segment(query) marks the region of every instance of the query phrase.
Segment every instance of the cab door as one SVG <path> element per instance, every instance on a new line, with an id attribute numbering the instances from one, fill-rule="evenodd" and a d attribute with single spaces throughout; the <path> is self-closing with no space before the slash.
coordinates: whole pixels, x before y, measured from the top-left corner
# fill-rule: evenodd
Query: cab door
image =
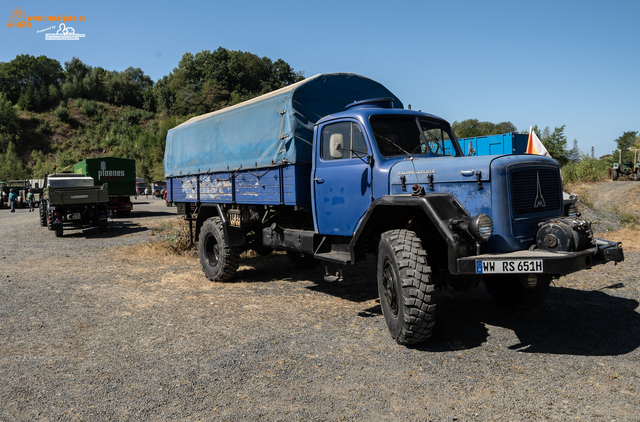
<path id="1" fill-rule="evenodd" d="M 372 172 L 368 148 L 362 129 L 356 121 L 342 121 L 334 123 L 328 123 L 318 128 L 316 134 L 319 138 L 315 145 L 315 155 L 312 185 L 313 187 L 314 211 L 316 230 L 318 234 L 349 236 L 353 234 L 359 220 L 369 207 L 372 201 Z M 342 145 L 342 155 L 338 157 L 335 152 L 332 157 L 331 148 L 332 137 L 335 145 L 337 139 Z"/>

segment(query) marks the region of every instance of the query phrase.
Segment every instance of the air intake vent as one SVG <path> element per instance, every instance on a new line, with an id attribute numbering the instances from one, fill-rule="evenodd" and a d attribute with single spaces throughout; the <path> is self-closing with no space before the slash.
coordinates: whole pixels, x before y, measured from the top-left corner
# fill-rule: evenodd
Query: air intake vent
<path id="1" fill-rule="evenodd" d="M 560 190 L 560 178 L 558 170 L 546 168 L 547 169 L 518 169 L 511 172 L 511 195 L 513 199 L 514 212 L 516 217 L 537 213 L 545 213 L 551 211 L 561 211 L 562 207 L 562 198 Z"/>

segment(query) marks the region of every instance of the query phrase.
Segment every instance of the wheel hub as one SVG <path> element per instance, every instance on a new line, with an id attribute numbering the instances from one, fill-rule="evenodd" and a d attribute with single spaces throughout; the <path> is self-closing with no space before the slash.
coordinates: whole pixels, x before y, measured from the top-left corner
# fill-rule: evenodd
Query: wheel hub
<path id="1" fill-rule="evenodd" d="M 390 310 L 394 317 L 398 316 L 398 311 L 397 296 L 395 274 L 392 267 L 391 263 L 387 261 L 384 265 L 383 276 L 383 286 L 384 294 L 385 298 Z"/>

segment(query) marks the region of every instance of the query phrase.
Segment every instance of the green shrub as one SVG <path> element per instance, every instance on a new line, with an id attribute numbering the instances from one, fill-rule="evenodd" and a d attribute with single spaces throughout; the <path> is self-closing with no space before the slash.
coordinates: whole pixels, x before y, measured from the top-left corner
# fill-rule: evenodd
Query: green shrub
<path id="1" fill-rule="evenodd" d="M 193 249 L 190 243 L 189 227 L 187 221 L 182 220 L 177 225 L 165 225 L 161 228 L 167 232 L 162 235 L 162 239 L 161 241 L 164 247 L 175 253 L 181 254 L 189 251 Z"/>
<path id="2" fill-rule="evenodd" d="M 64 121 L 68 119 L 69 117 L 69 111 L 67 107 L 65 105 L 61 104 L 54 110 L 54 114 L 59 120 Z"/>
<path id="3" fill-rule="evenodd" d="M 562 175 L 564 183 L 589 182 L 593 182 L 606 179 L 608 174 L 608 169 L 611 165 L 610 160 L 606 159 L 592 159 L 584 155 L 580 161 L 570 163 L 562 167 Z"/>
<path id="4" fill-rule="evenodd" d="M 80 111 L 85 115 L 88 117 L 91 117 L 101 111 L 101 106 L 97 103 L 93 101 L 85 100 L 81 106 L 80 107 Z"/>
<path id="5" fill-rule="evenodd" d="M 44 135 L 50 134 L 54 131 L 52 129 L 47 122 L 48 121 L 41 121 L 38 125 L 36 129 L 37 132 Z"/>

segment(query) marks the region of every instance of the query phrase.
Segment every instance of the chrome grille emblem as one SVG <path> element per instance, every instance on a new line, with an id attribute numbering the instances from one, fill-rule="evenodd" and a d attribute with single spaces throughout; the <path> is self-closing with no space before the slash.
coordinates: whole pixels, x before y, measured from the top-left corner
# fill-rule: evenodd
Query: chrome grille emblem
<path id="1" fill-rule="evenodd" d="M 537 194 L 534 203 L 534 208 L 546 207 L 545 201 L 542 192 L 539 177 L 539 172 L 537 172 Z"/>

